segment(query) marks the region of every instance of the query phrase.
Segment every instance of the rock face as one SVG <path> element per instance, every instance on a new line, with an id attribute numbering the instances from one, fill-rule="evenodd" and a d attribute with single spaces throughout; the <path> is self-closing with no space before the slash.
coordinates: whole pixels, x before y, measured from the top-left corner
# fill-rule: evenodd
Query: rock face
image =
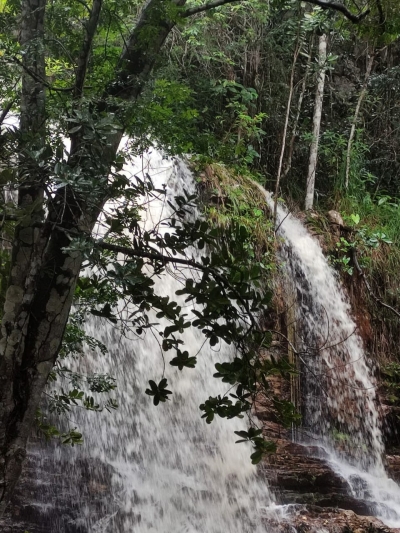
<path id="1" fill-rule="evenodd" d="M 275 521 L 266 521 L 265 532 L 296 533 L 400 533 L 400 530 L 388 528 L 378 520 L 370 516 L 372 511 L 367 502 L 350 497 L 347 482 L 332 471 L 327 463 L 323 450 L 317 447 L 307 447 L 290 441 L 281 426 L 274 422 L 266 422 L 268 433 L 276 439 L 278 446 L 277 453 L 268 457 L 259 468 L 260 476 L 266 477 L 276 496 L 276 503 L 287 507 L 285 517 Z M 65 533 L 87 533 L 87 528 L 79 522 L 78 515 L 67 495 L 64 503 L 59 496 L 57 509 L 51 507 L 57 493 L 63 493 L 63 476 L 54 476 L 51 463 L 44 462 L 37 445 L 31 448 L 25 471 L 14 500 L 9 509 L 5 520 L 0 523 L 0 533 L 52 533 L 56 530 Z M 98 468 L 93 469 L 90 464 L 82 464 L 77 465 L 81 473 L 80 491 L 80 500 L 87 503 L 88 512 L 95 513 L 110 496 L 108 484 L 113 472 L 105 470 L 95 479 L 92 472 L 99 472 Z M 395 480 L 400 480 L 400 455 L 387 456 L 388 471 Z M 37 480 L 38 468 L 41 473 L 41 481 Z M 241 533 L 239 532 L 220 532 L 224 533 Z M 122 533 L 120 530 L 111 533 Z"/>
<path id="2" fill-rule="evenodd" d="M 47 445 L 35 442 L 28 448 L 28 458 L 14 496 L 13 500 L 7 510 L 5 518 L 0 521 L 0 533 L 52 533 L 56 531 L 62 533 L 87 533 L 87 527 L 82 523 L 81 512 L 81 503 L 86 504 L 87 512 L 93 515 L 111 498 L 110 487 L 110 481 L 113 474 L 112 469 L 104 463 L 100 469 L 96 463 L 96 468 L 86 460 L 79 460 L 74 465 L 75 473 L 79 491 L 79 502 L 74 501 L 66 489 L 65 480 L 70 475 L 71 465 L 68 461 L 58 471 L 63 474 L 54 472 L 50 454 L 46 451 Z M 47 446 L 52 447 L 52 443 Z"/>
<path id="3" fill-rule="evenodd" d="M 387 470 L 391 478 L 398 483 L 400 483 L 400 455 L 388 455 L 387 454 L 386 459 Z"/>
<path id="4" fill-rule="evenodd" d="M 325 459 L 323 450 L 316 447 L 308 447 L 285 440 L 280 440 L 276 454 L 270 456 L 264 463 L 262 467 L 262 473 L 269 481 L 271 488 L 275 491 L 277 503 L 287 505 L 287 517 L 280 525 L 282 533 L 337 533 L 400 533 L 400 529 L 390 528 L 386 526 L 379 520 L 372 516 L 372 510 L 368 502 L 356 499 L 349 495 L 349 488 L 346 481 L 331 470 Z M 390 456 L 388 460 L 388 470 L 394 479 L 400 479 L 400 456 Z"/>
<path id="5" fill-rule="evenodd" d="M 323 450 L 316 447 L 310 448 L 299 444 L 282 441 L 278 447 L 277 453 L 269 457 L 264 467 L 264 474 L 277 497 L 277 501 L 282 504 L 309 504 L 321 507 L 333 507 L 353 511 L 358 514 L 366 516 L 371 515 L 371 510 L 367 503 L 350 496 L 347 482 L 331 470 L 325 460 Z"/>
<path id="6" fill-rule="evenodd" d="M 298 533 L 389 533 L 400 532 L 398 529 L 392 529 L 387 527 L 374 517 L 361 517 L 349 510 L 343 510 L 335 508 L 322 508 L 315 506 L 308 506 L 307 508 L 296 510 L 292 519 L 292 523 Z"/>

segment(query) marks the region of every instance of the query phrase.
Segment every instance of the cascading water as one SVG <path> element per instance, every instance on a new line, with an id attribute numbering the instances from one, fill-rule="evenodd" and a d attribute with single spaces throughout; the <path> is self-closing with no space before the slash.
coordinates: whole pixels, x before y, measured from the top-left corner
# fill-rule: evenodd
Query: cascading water
<path id="1" fill-rule="evenodd" d="M 304 442 L 318 444 L 327 452 L 331 465 L 348 483 L 353 496 L 368 502 L 371 512 L 393 527 L 400 527 L 400 488 L 394 481 L 388 478 L 383 463 L 384 450 L 374 381 L 362 342 L 350 313 L 350 307 L 337 276 L 325 257 L 319 244 L 299 221 L 278 204 L 277 222 L 278 234 L 281 239 L 280 255 L 286 284 L 288 306 L 294 305 L 297 328 L 296 348 L 301 359 L 301 381 L 303 404 Z M 270 194 L 266 193 L 267 202 L 272 209 L 273 201 Z"/>
<path id="2" fill-rule="evenodd" d="M 277 508 L 265 482 L 257 474 L 249 459 L 250 451 L 244 444 L 235 444 L 233 431 L 243 429 L 239 420 L 215 420 L 210 426 L 200 419 L 199 403 L 224 391 L 222 383 L 212 378 L 215 362 L 229 359 L 232 349 L 224 345 L 215 353 L 196 329 L 185 330 L 184 341 L 193 356 L 199 351 L 197 369 L 185 369 L 180 372 L 166 363 L 165 374 L 174 393 L 170 401 L 155 407 L 144 391 L 149 379 L 160 379 L 163 373 L 164 362 L 158 339 L 149 332 L 141 339 L 121 335 L 118 327 L 94 317 L 87 325 L 87 332 L 104 343 L 110 351 L 105 356 L 90 350 L 79 364 L 82 373 L 97 372 L 108 373 L 117 379 L 118 387 L 116 397 L 120 408 L 110 413 L 73 413 L 71 423 L 81 429 L 85 438 L 84 445 L 68 451 L 58 447 L 42 450 L 35 443 L 30 452 L 41 472 L 30 506 L 40 511 L 40 517 L 35 519 L 34 533 L 167 533 L 273 533 L 275 525 L 284 518 L 284 510 Z M 392 527 L 400 525 L 400 489 L 387 477 L 382 460 L 383 448 L 374 384 L 349 306 L 335 274 L 327 262 L 318 243 L 297 220 L 278 205 L 278 222 L 281 241 L 281 262 L 287 281 L 287 301 L 295 306 L 298 326 L 297 351 L 301 353 L 304 423 L 308 433 L 304 440 L 323 447 L 332 468 L 348 481 L 354 497 L 368 501 L 372 512 Z M 155 153 L 137 160 L 128 171 L 137 175 L 150 175 L 157 188 L 166 183 L 169 198 L 195 188 L 190 172 L 181 161 L 163 159 L 162 154 Z M 157 293 L 175 298 L 175 291 L 181 287 L 182 273 L 170 267 L 171 273 L 156 280 Z M 145 224 L 152 226 L 168 215 L 168 203 L 160 202 L 148 209 Z M 341 449 L 335 444 L 335 432 L 345 438 Z M 266 193 L 267 202 L 272 205 L 271 197 Z"/>
<path id="3" fill-rule="evenodd" d="M 224 385 L 212 377 L 215 362 L 228 359 L 230 347 L 224 345 L 217 351 L 212 350 L 195 327 L 188 329 L 182 338 L 193 356 L 199 351 L 197 368 L 180 371 L 166 364 L 165 375 L 173 392 L 172 400 L 156 407 L 144 392 L 149 379 L 162 379 L 164 362 L 158 339 L 149 330 L 143 339 L 122 337 L 117 327 L 95 318 L 87 324 L 87 332 L 104 343 L 110 351 L 106 357 L 90 351 L 80 365 L 81 372 L 89 370 L 110 374 L 117 379 L 119 408 L 112 412 L 74 414 L 74 419 L 84 435 L 85 444 L 71 451 L 66 462 L 64 448 L 55 462 L 62 461 L 70 475 L 64 477 L 62 494 L 67 494 L 75 509 L 73 516 L 60 513 L 51 526 L 52 533 L 74 532 L 107 533 L 164 533 L 168 531 L 179 533 L 266 533 L 265 520 L 273 515 L 274 504 L 265 482 L 258 478 L 249 458 L 250 450 L 242 444 L 235 444 L 234 430 L 245 429 L 240 421 L 215 420 L 210 426 L 201 420 L 199 406 L 209 396 L 224 392 Z M 166 182 L 169 199 L 185 190 L 194 190 L 195 186 L 190 172 L 182 162 L 164 159 L 157 152 L 146 161 L 139 160 L 131 171 L 137 175 L 150 175 L 157 187 Z M 175 291 L 181 287 L 180 272 L 176 271 L 156 280 L 157 293 L 175 298 Z M 148 211 L 146 224 L 154 224 L 167 215 L 168 203 L 159 203 Z"/>

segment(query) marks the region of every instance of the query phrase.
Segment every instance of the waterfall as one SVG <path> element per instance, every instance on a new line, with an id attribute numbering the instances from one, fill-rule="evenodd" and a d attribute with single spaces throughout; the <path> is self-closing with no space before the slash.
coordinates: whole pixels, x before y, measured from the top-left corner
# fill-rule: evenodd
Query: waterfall
<path id="1" fill-rule="evenodd" d="M 198 363 L 195 369 L 185 369 L 181 372 L 164 360 L 157 336 L 148 331 L 141 339 L 121 335 L 118 327 L 100 319 L 89 318 L 86 328 L 87 333 L 103 342 L 110 352 L 105 356 L 90 350 L 78 365 L 80 371 L 108 373 L 116 378 L 118 386 L 116 397 L 120 408 L 110 413 L 73 413 L 72 417 L 84 436 L 84 444 L 69 451 L 56 449 L 53 470 L 65 472 L 59 499 L 68 498 L 74 512 L 62 511 L 63 504 L 53 496 L 54 507 L 59 510 L 51 526 L 52 533 L 76 532 L 93 533 L 165 533 L 170 530 L 179 533 L 260 533 L 266 531 L 265 520 L 274 515 L 274 503 L 265 481 L 257 477 L 256 467 L 251 464 L 249 456 L 252 451 L 245 445 L 235 443 L 234 431 L 247 428 L 242 420 L 217 420 L 208 426 L 202 418 L 199 406 L 206 398 L 226 392 L 226 385 L 212 377 L 215 362 L 229 359 L 232 349 L 224 344 L 217 350 L 211 348 L 196 328 L 186 329 L 183 339 L 192 356 L 198 352 Z M 167 184 L 167 199 L 171 200 L 185 188 L 192 193 L 195 189 L 194 180 L 185 164 L 179 160 L 165 159 L 158 152 L 136 159 L 127 170 L 144 178 L 148 173 L 157 187 Z M 171 400 L 156 407 L 144 392 L 150 379 L 159 380 L 163 376 L 164 365 L 169 387 L 173 392 Z M 156 280 L 156 292 L 175 298 L 175 291 L 181 288 L 182 273 L 170 266 L 170 274 L 164 274 Z M 168 215 L 168 203 L 160 201 L 147 211 L 145 225 L 151 225 Z"/>
<path id="2" fill-rule="evenodd" d="M 351 314 L 350 305 L 336 273 L 329 264 L 318 241 L 312 237 L 300 221 L 291 215 L 285 208 L 278 204 L 277 225 L 280 242 L 280 261 L 285 280 L 287 308 L 294 307 L 294 312 L 290 313 L 296 323 L 296 348 L 300 358 L 303 420 L 304 431 L 302 441 L 323 447 L 333 469 L 347 480 L 352 495 L 369 503 L 370 511 L 389 525 L 400 527 L 400 487 L 386 475 L 383 460 L 384 450 L 374 380 L 372 376 L 371 366 Z M 272 209 L 273 201 L 269 193 L 265 193 L 268 203 Z"/>
<path id="3" fill-rule="evenodd" d="M 199 406 L 206 398 L 227 392 L 224 383 L 213 378 L 214 364 L 234 356 L 234 349 L 225 345 L 212 349 L 197 328 L 188 328 L 182 337 L 191 355 L 198 355 L 196 369 L 185 369 L 181 372 L 164 361 L 158 338 L 148 330 L 139 338 L 122 334 L 119 326 L 91 316 L 86 323 L 86 332 L 109 347 L 106 355 L 88 349 L 84 359 L 73 362 L 74 370 L 84 373 L 107 373 L 116 378 L 118 386 L 114 396 L 120 407 L 112 412 L 72 411 L 69 422 L 83 432 L 84 444 L 71 449 L 53 445 L 42 447 L 36 441 L 31 445 L 28 469 L 35 470 L 35 486 L 28 485 L 28 511 L 32 514 L 33 533 L 187 533 L 270 533 L 295 530 L 287 522 L 286 509 L 276 505 L 266 483 L 251 464 L 249 446 L 235 443 L 234 431 L 245 429 L 243 421 L 215 419 L 209 426 L 200 417 Z M 384 452 L 374 379 L 346 297 L 337 276 L 326 260 L 319 244 L 299 221 L 278 205 L 280 264 L 286 280 L 286 301 L 296 325 L 295 347 L 300 359 L 304 443 L 319 447 L 332 469 L 347 481 L 351 495 L 369 504 L 370 511 L 390 526 L 400 526 L 400 489 L 386 474 L 382 457 Z M 125 171 L 143 178 L 149 175 L 157 189 L 166 184 L 167 198 L 153 203 L 147 210 L 143 224 L 150 228 L 169 215 L 169 201 L 186 190 L 195 193 L 194 179 L 184 162 L 153 152 L 136 159 Z M 189 271 L 182 272 L 170 265 L 167 272 L 156 279 L 156 293 L 173 298 Z M 171 401 L 155 406 L 144 392 L 150 379 L 161 380 L 164 370 L 172 393 Z M 272 205 L 271 197 L 263 189 L 268 204 Z M 296 506 L 288 505 L 289 512 L 296 514 Z M 193 257 L 198 260 L 198 251 L 192 250 Z"/>

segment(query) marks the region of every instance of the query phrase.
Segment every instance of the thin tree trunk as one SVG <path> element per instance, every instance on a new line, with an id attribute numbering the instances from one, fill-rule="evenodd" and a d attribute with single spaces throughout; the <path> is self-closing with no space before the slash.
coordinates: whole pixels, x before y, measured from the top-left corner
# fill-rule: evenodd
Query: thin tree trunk
<path id="1" fill-rule="evenodd" d="M 317 88 L 316 92 L 313 119 L 313 136 L 310 151 L 306 190 L 305 209 L 308 210 L 313 208 L 316 171 L 318 152 L 320 129 L 322 113 L 323 100 L 325 80 L 327 51 L 327 35 L 324 34 L 319 37 L 319 49 L 318 56 L 319 70 Z"/>
<path id="2" fill-rule="evenodd" d="M 371 73 L 375 57 L 375 52 L 373 52 L 369 58 L 368 62 L 364 81 L 357 103 L 355 111 L 352 122 L 351 129 L 348 141 L 346 156 L 345 188 L 348 189 L 349 183 L 351 161 L 351 157 L 352 147 L 354 139 L 358 118 L 362 103 L 364 99 L 367 92 L 368 87 L 368 83 Z"/>
<path id="3" fill-rule="evenodd" d="M 310 70 L 312 55 L 312 44 L 310 47 L 310 52 L 307 59 L 307 62 L 305 71 L 298 100 L 296 114 L 292 130 L 291 140 L 290 141 L 288 157 L 282 177 L 282 178 L 286 178 L 291 169 L 292 161 L 293 154 L 298 125 L 300 119 L 302 107 L 303 102 L 307 85 L 308 78 Z"/>
<path id="4" fill-rule="evenodd" d="M 277 210 L 277 206 L 279 191 L 280 181 L 284 156 L 286 145 L 286 139 L 289 120 L 292 101 L 293 96 L 294 82 L 295 71 L 298 57 L 303 43 L 303 40 L 298 39 L 297 41 L 293 59 L 291 72 L 289 86 L 289 94 L 287 104 L 285 120 L 283 132 L 282 137 L 282 142 L 276 184 L 275 191 L 274 212 L 273 217 L 274 223 L 274 227 L 276 226 Z"/>

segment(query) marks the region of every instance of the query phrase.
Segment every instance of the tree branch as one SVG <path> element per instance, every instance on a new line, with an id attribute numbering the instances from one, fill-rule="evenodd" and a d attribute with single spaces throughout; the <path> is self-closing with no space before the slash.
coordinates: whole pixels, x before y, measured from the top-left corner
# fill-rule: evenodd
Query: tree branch
<path id="1" fill-rule="evenodd" d="M 248 305 L 248 304 L 230 283 L 220 274 L 213 269 L 209 267 L 190 259 L 179 258 L 165 255 L 155 252 L 149 252 L 112 244 L 101 241 L 96 241 L 94 245 L 102 249 L 120 253 L 129 257 L 136 257 L 145 258 L 156 261 L 160 261 L 165 265 L 169 263 L 179 264 L 192 267 L 203 272 L 210 272 L 214 278 L 224 286 L 229 288 L 235 295 L 238 300 L 246 311 L 253 326 L 256 325 L 255 319 Z"/>
<path id="2" fill-rule="evenodd" d="M 74 90 L 74 87 L 69 87 L 65 88 L 61 87 L 54 87 L 46 81 L 45 77 L 40 75 L 36 74 L 34 70 L 23 64 L 24 63 L 15 56 L 11 56 L 11 60 L 20 66 L 24 71 L 26 73 L 35 81 L 41 84 L 45 87 L 50 91 L 63 92 L 69 92 Z"/>
<path id="3" fill-rule="evenodd" d="M 102 6 L 103 0 L 93 0 L 93 3 L 89 18 L 85 26 L 86 28 L 86 33 L 79 57 L 76 75 L 76 81 L 74 91 L 74 96 L 79 98 L 82 94 L 91 48 L 98 24 L 100 14 Z"/>
<path id="4" fill-rule="evenodd" d="M 5 105 L 5 106 L 1 112 L 0 117 L 0 126 L 2 125 L 4 121 L 12 107 L 15 101 L 15 99 L 11 100 Z"/>
<path id="5" fill-rule="evenodd" d="M 376 4 L 379 15 L 379 23 L 381 27 L 381 34 L 383 34 L 386 30 L 386 18 L 383 9 L 382 5 L 381 0 L 376 0 Z"/>
<path id="6" fill-rule="evenodd" d="M 174 263 L 192 267 L 198 269 L 205 271 L 206 270 L 210 271 L 210 268 L 203 265 L 193 260 L 169 256 L 154 252 L 148 252 L 143 250 L 139 250 L 109 243 L 101 241 L 96 241 L 95 246 L 100 248 L 104 250 L 112 251 L 118 253 L 131 257 L 135 257 L 146 258 L 151 260 L 160 261 L 165 265 L 169 263 Z"/>
<path id="7" fill-rule="evenodd" d="M 325 0 L 305 0 L 309 3 L 323 8 L 324 9 L 332 9 L 336 11 L 340 12 L 349 20 L 355 24 L 359 23 L 362 20 L 371 12 L 370 8 L 368 8 L 357 15 L 353 14 L 345 5 L 340 2 Z"/>
<path id="8" fill-rule="evenodd" d="M 191 8 L 190 8 L 180 14 L 182 18 L 186 18 L 194 15 L 201 12 L 207 11 L 214 8 L 227 4 L 239 1 L 240 0 L 213 0 L 205 4 Z"/>
<path id="9" fill-rule="evenodd" d="M 332 9 L 340 12 L 353 23 L 358 23 L 366 17 L 370 12 L 369 8 L 356 15 L 351 12 L 345 5 L 339 2 L 326 0 L 306 0 L 307 2 L 321 7 L 324 9 Z M 239 1 L 240 0 L 213 0 L 205 4 L 188 9 L 181 14 L 182 19 L 206 11 L 227 4 Z"/>
<path id="10" fill-rule="evenodd" d="M 352 147 L 354 139 L 356 133 L 356 129 L 358 118 L 363 100 L 367 93 L 368 89 L 368 85 L 375 57 L 377 51 L 373 50 L 368 60 L 364 81 L 363 85 L 360 92 L 352 121 L 350 133 L 347 146 L 346 159 L 345 182 L 345 189 L 347 190 L 349 186 L 350 171 L 351 163 Z"/>
<path id="11" fill-rule="evenodd" d="M 300 39 L 300 35 L 298 31 L 297 38 L 297 42 L 295 47 L 289 84 L 289 92 L 286 109 L 285 121 L 282 136 L 282 141 L 276 182 L 275 189 L 274 211 L 273 216 L 273 226 L 276 227 L 277 213 L 277 207 L 279 195 L 279 190 L 284 154 L 285 154 L 287 133 L 289 122 L 292 101 L 294 88 L 294 80 L 297 62 L 298 57 L 300 53 L 303 44 L 304 38 Z"/>

